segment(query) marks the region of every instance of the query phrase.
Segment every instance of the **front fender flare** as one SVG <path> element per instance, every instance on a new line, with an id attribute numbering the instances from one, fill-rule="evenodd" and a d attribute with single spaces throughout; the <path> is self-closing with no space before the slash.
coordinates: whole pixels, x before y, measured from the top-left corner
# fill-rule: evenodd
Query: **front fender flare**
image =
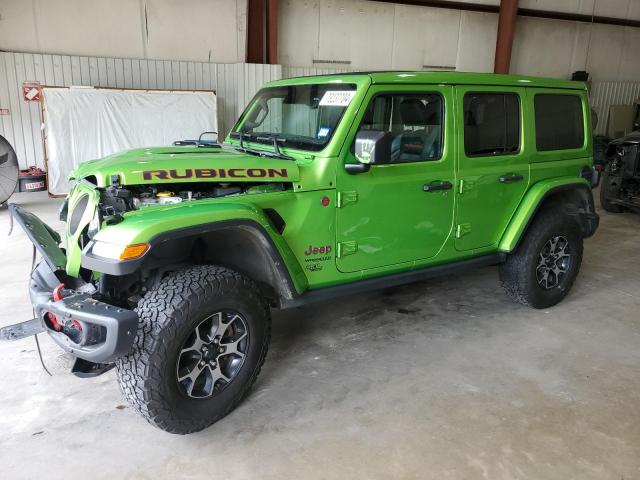
<path id="1" fill-rule="evenodd" d="M 284 298 L 292 298 L 307 288 L 307 280 L 296 258 L 283 238 L 273 227 L 261 210 L 252 205 L 228 203 L 218 203 L 210 205 L 179 204 L 171 207 L 142 210 L 126 216 L 124 221 L 100 231 L 82 252 L 82 266 L 87 269 L 111 275 L 126 275 L 134 272 L 142 267 L 145 261 L 157 246 L 168 241 L 226 229 L 241 229 L 254 237 L 267 252 L 277 275 L 278 283 L 276 290 Z M 141 257 L 134 260 L 122 261 L 106 259 L 92 255 L 92 245 L 98 241 L 127 245 L 139 243 L 148 243 L 151 248 Z"/>

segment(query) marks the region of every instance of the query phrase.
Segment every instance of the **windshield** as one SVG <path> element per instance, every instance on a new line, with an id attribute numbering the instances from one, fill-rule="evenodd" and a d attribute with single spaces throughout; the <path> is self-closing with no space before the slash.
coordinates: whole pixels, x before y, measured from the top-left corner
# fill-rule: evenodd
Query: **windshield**
<path id="1" fill-rule="evenodd" d="M 322 150 L 330 140 L 344 112 L 355 94 L 356 86 L 351 84 L 324 84 L 294 85 L 265 88 L 259 91 L 240 118 L 231 134 L 232 138 L 239 139 L 242 132 L 243 140 L 273 145 L 274 137 L 280 146 L 313 151 Z"/>

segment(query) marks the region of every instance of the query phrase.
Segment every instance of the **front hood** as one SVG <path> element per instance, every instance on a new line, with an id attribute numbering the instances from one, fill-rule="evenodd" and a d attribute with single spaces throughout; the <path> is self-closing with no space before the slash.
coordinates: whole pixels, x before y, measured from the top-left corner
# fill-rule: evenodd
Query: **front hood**
<path id="1" fill-rule="evenodd" d="M 70 178 L 77 180 L 88 177 L 100 187 L 109 186 L 115 178 L 123 185 L 193 182 L 293 182 L 299 180 L 299 170 L 295 161 L 276 158 L 262 157 L 245 153 L 229 148 L 200 148 L 175 146 L 137 149 L 121 152 L 104 158 L 83 163 L 71 173 Z"/>

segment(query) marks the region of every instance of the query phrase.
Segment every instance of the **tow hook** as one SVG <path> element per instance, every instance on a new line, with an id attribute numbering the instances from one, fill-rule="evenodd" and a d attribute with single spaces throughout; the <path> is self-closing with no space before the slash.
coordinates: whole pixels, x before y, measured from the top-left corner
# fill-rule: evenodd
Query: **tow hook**
<path id="1" fill-rule="evenodd" d="M 58 321 L 56 315 L 51 312 L 45 312 L 45 321 L 49 327 L 58 332 L 62 331 L 63 327 Z M 63 299 L 62 290 L 65 286 L 62 283 L 54 288 L 52 295 L 54 301 L 59 301 Z"/>
<path id="2" fill-rule="evenodd" d="M 74 343 L 79 343 L 82 337 L 82 326 L 80 322 L 74 319 L 71 319 L 61 324 L 56 315 L 51 312 L 46 312 L 45 316 L 45 320 L 48 326 L 57 332 L 61 332 L 70 338 Z M 64 297 L 64 284 L 61 283 L 53 289 L 52 297 L 55 302 L 62 300 Z"/>

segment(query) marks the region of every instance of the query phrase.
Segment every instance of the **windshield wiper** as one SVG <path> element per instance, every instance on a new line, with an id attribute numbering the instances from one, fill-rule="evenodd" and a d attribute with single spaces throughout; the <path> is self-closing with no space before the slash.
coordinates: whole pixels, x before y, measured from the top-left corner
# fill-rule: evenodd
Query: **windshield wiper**
<path id="1" fill-rule="evenodd" d="M 256 137 L 256 140 L 272 140 L 272 144 L 274 149 L 273 156 L 278 157 L 276 158 L 288 159 L 293 160 L 293 158 L 287 155 L 281 153 L 279 147 L 278 140 L 275 135 L 266 135 L 268 136 Z"/>
<path id="2" fill-rule="evenodd" d="M 260 155 L 262 152 L 248 148 L 243 145 L 244 133 L 240 131 L 240 132 L 233 131 L 232 130 L 231 135 L 235 134 L 238 136 L 239 140 L 239 146 L 236 146 L 230 145 L 234 148 L 245 153 L 249 153 L 257 155 Z"/>
<path id="3" fill-rule="evenodd" d="M 233 134 L 237 134 L 239 139 L 240 144 L 236 149 L 241 151 L 259 156 L 271 158 L 277 158 L 290 160 L 294 160 L 294 158 L 284 154 L 280 152 L 279 146 L 277 142 L 277 138 L 273 135 L 258 137 L 252 134 L 247 135 L 240 131 L 241 132 L 230 132 Z M 243 141 L 245 136 L 253 137 L 257 140 L 272 140 L 274 149 L 274 152 L 270 152 L 258 150 L 250 148 L 244 146 Z"/>

